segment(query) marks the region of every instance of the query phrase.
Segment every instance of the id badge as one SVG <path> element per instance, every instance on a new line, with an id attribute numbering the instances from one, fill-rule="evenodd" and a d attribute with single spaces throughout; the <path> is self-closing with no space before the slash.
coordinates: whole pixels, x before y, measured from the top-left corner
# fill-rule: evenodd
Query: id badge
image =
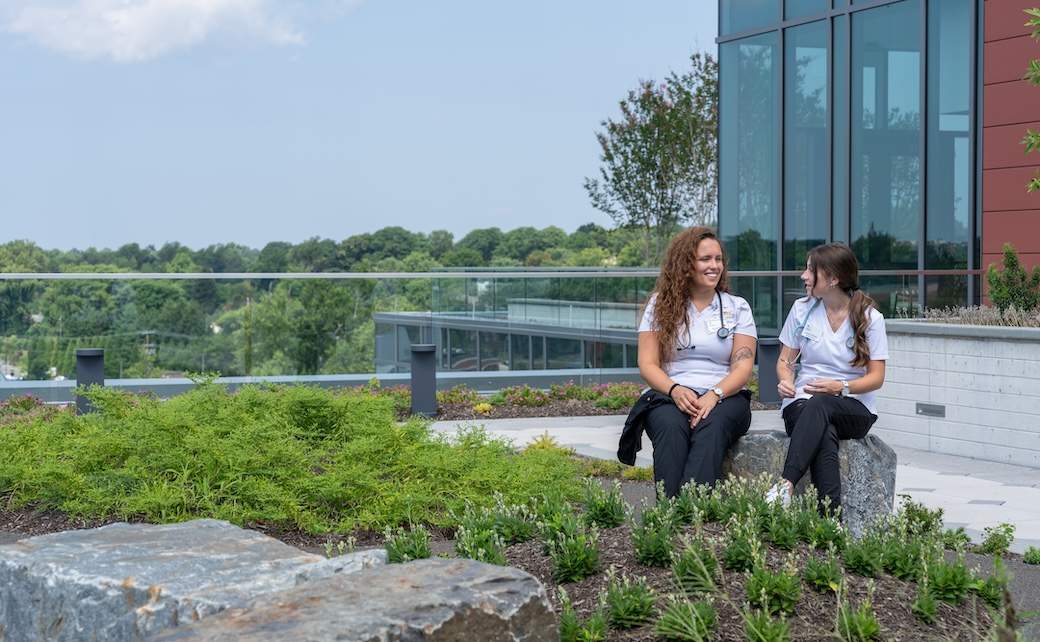
<path id="1" fill-rule="evenodd" d="M 717 315 L 709 316 L 705 321 L 705 326 L 708 334 L 712 335 L 716 334 L 718 330 L 722 327 L 722 323 L 720 319 Z"/>
<path id="2" fill-rule="evenodd" d="M 810 341 L 817 342 L 821 337 L 820 329 L 811 323 L 807 323 L 804 327 L 802 331 L 802 336 Z"/>

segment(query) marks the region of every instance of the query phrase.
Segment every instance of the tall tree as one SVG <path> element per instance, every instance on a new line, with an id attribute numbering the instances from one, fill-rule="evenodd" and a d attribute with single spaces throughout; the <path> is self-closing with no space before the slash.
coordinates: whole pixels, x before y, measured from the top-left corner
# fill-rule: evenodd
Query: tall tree
<path id="1" fill-rule="evenodd" d="M 600 179 L 585 179 L 584 184 L 594 207 L 610 215 L 617 225 L 640 229 L 643 234 L 645 264 L 656 265 L 667 242 L 678 226 L 685 223 L 713 225 L 716 219 L 717 199 L 717 121 L 718 77 L 717 63 L 711 55 L 698 53 L 691 57 L 692 69 L 681 74 L 673 73 L 657 87 L 653 81 L 643 81 L 620 102 L 621 116 L 617 121 L 609 119 L 601 123 L 604 130 L 596 135 L 601 149 Z"/>

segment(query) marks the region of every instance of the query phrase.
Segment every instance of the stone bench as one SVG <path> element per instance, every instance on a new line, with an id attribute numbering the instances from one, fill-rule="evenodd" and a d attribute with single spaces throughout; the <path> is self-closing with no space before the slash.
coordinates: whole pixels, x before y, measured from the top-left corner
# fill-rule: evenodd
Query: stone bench
<path id="1" fill-rule="evenodd" d="M 839 441 L 839 462 L 842 485 L 842 511 L 845 528 L 855 537 L 860 537 L 875 518 L 892 512 L 895 496 L 896 453 L 878 437 L 868 434 L 864 439 Z M 724 474 L 755 478 L 764 473 L 779 477 L 783 469 L 790 440 L 783 430 L 750 431 L 729 449 L 723 464 Z M 811 475 L 807 473 L 795 488 L 795 495 L 803 493 L 807 484 L 811 482 Z"/>
<path id="2" fill-rule="evenodd" d="M 8 642 L 34 641 L 241 640 L 303 639 L 316 640 L 423 639 L 432 640 L 558 640 L 555 617 L 542 584 L 524 571 L 459 559 L 431 559 L 402 564 L 386 564 L 386 550 L 368 550 L 332 558 L 307 554 L 265 535 L 214 519 L 164 525 L 115 524 L 96 529 L 62 532 L 25 539 L 0 548 L 0 638 Z"/>

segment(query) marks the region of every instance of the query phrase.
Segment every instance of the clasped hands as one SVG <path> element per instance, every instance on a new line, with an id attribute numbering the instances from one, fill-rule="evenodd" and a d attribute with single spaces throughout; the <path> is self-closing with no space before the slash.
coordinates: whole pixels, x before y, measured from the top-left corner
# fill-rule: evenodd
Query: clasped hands
<path id="1" fill-rule="evenodd" d="M 832 379 L 819 379 L 806 383 L 803 388 L 805 392 L 814 395 L 818 394 L 835 395 L 839 394 L 843 387 L 842 382 Z M 796 390 L 792 380 L 780 380 L 777 386 L 777 390 L 782 398 L 792 398 L 796 395 Z"/>
<path id="2" fill-rule="evenodd" d="M 677 386 L 672 393 L 672 399 L 679 410 L 690 416 L 690 423 L 691 429 L 695 427 L 700 420 L 707 417 L 718 401 L 714 393 L 709 391 L 705 396 L 709 396 L 712 399 L 706 400 L 697 394 L 694 390 L 681 386 Z"/>

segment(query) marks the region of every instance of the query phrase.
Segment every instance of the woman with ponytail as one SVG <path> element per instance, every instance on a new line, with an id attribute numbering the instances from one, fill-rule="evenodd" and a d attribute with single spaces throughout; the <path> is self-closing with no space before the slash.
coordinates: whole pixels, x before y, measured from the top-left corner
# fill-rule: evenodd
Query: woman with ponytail
<path id="1" fill-rule="evenodd" d="M 844 244 L 832 243 L 812 248 L 807 255 L 807 267 L 801 276 L 807 296 L 795 301 L 780 334 L 781 354 L 776 366 L 779 393 L 783 401 L 781 411 L 787 433 L 791 439 L 780 483 L 768 495 L 789 503 L 795 485 L 808 470 L 819 493 L 822 511 L 835 512 L 840 505 L 841 493 L 838 453 L 839 440 L 864 438 L 877 418 L 875 397 L 884 380 L 888 348 L 884 319 L 873 300 L 859 289 L 857 260 L 851 249 Z M 794 367 L 800 357 L 800 368 Z"/>

